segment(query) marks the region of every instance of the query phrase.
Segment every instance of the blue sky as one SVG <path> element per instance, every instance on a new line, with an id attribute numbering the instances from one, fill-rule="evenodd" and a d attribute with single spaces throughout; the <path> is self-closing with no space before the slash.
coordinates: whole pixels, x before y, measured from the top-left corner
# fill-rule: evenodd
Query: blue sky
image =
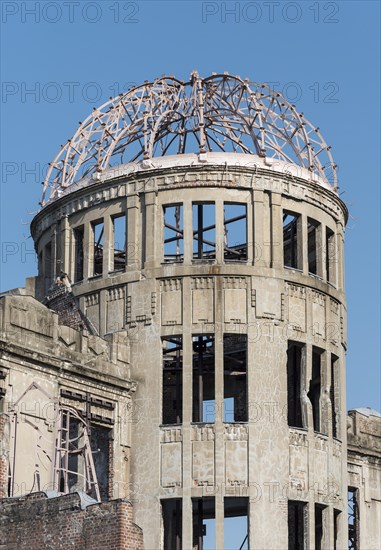
<path id="1" fill-rule="evenodd" d="M 340 194 L 351 212 L 346 234 L 346 284 L 348 304 L 348 354 L 347 359 L 348 407 L 371 406 L 380 409 L 379 347 L 379 266 L 380 162 L 379 98 L 380 6 L 378 1 L 310 2 L 180 2 L 107 2 L 37 2 L 31 1 L 7 2 L 2 3 L 2 122 L 1 237 L 2 250 L 1 290 L 23 285 L 25 277 L 37 273 L 28 226 L 40 200 L 44 167 L 94 107 L 133 84 L 152 79 L 165 73 L 185 80 L 195 68 L 204 76 L 225 71 L 259 82 L 271 82 L 314 123 L 319 126 L 326 141 L 332 145 L 334 158 L 339 167 Z"/>

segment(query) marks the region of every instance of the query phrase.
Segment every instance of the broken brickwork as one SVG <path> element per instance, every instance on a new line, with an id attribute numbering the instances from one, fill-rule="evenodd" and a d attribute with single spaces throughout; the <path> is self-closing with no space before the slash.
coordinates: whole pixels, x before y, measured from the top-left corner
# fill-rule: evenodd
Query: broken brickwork
<path id="1" fill-rule="evenodd" d="M 80 309 L 76 298 L 71 291 L 70 287 L 68 287 L 60 281 L 54 284 L 50 289 L 45 301 L 46 306 L 58 314 L 59 324 L 67 326 L 79 331 L 86 330 L 91 334 L 96 334 L 96 330 Z"/>
<path id="2" fill-rule="evenodd" d="M 143 550 L 143 541 L 142 530 L 132 522 L 132 506 L 130 502 L 122 499 L 99 504 L 92 504 L 83 509 L 83 502 L 78 492 L 54 498 L 49 498 L 43 493 L 35 493 L 25 498 L 9 499 L 1 501 L 0 508 L 1 513 L 0 524 L 0 547 L 9 550 L 65 550 L 69 547 L 73 550 L 98 550 L 102 549 L 125 550 Z"/>

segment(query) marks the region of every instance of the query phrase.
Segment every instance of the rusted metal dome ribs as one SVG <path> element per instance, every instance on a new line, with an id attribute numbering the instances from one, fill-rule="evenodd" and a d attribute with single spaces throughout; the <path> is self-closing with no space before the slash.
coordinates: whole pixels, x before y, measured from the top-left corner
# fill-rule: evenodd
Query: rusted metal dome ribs
<path id="1" fill-rule="evenodd" d="M 166 155 L 215 152 L 244 153 L 275 159 L 300 166 L 310 171 L 312 178 L 319 179 L 337 190 L 337 174 L 330 150 L 319 131 L 280 94 L 267 85 L 254 83 L 229 74 L 216 74 L 202 79 L 195 70 L 187 83 L 172 77 L 162 77 L 135 87 L 112 99 L 93 111 L 63 147 L 50 165 L 43 187 L 42 205 L 59 197 L 61 191 L 85 177 L 101 173 L 109 167 L 130 162 L 136 162 Z"/>

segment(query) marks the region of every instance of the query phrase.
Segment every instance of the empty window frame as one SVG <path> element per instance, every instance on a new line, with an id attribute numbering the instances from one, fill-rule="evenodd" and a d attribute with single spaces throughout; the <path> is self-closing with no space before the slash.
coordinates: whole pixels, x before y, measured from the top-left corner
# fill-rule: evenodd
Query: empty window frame
<path id="1" fill-rule="evenodd" d="M 182 499 L 178 498 L 176 499 L 165 499 L 161 500 L 162 513 L 164 533 L 164 550 L 182 550 Z"/>
<path id="2" fill-rule="evenodd" d="M 290 427 L 303 428 L 303 421 L 301 397 L 301 388 L 303 376 L 302 367 L 304 364 L 304 358 L 305 350 L 303 345 L 290 341 L 288 342 L 287 359 L 287 412 L 288 424 Z"/>
<path id="3" fill-rule="evenodd" d="M 247 261 L 247 208 L 246 204 L 238 203 L 224 203 L 224 261 Z"/>
<path id="4" fill-rule="evenodd" d="M 113 248 L 112 264 L 111 269 L 113 271 L 121 271 L 125 269 L 126 261 L 126 217 L 123 213 L 122 215 L 114 216 L 112 218 L 112 226 Z"/>
<path id="5" fill-rule="evenodd" d="M 283 242 L 284 266 L 287 267 L 297 269 L 301 269 L 300 255 L 299 251 L 300 245 L 300 225 L 301 219 L 300 215 L 287 211 L 283 211 Z"/>
<path id="6" fill-rule="evenodd" d="M 288 501 L 288 550 L 307 550 L 307 507 L 306 503 L 299 501 Z"/>
<path id="7" fill-rule="evenodd" d="M 341 514 L 340 510 L 334 509 L 333 514 L 334 512 L 334 550 L 338 550 L 338 538 L 340 530 Z"/>
<path id="8" fill-rule="evenodd" d="M 224 548 L 231 549 L 248 550 L 249 546 L 249 534 L 248 511 L 249 499 L 245 497 L 224 497 Z"/>
<path id="9" fill-rule="evenodd" d="M 201 498 L 192 498 L 193 520 L 193 550 L 216 550 L 216 536 L 215 513 L 215 501 L 214 497 L 205 497 Z"/>
<path id="10" fill-rule="evenodd" d="M 324 519 L 326 507 L 319 504 L 315 504 L 315 550 L 322 550 L 323 546 L 324 526 Z"/>
<path id="11" fill-rule="evenodd" d="M 103 261 L 104 239 L 104 225 L 103 220 L 101 221 L 91 223 L 93 234 L 93 241 L 94 245 L 93 250 L 93 261 L 92 274 L 93 276 L 102 275 L 103 269 Z"/>
<path id="12" fill-rule="evenodd" d="M 325 255 L 326 271 L 327 281 L 335 284 L 336 270 L 336 264 L 337 260 L 336 255 L 335 238 L 335 234 L 330 228 L 326 227 L 325 251 Z"/>
<path id="13" fill-rule="evenodd" d="M 321 408 L 320 404 L 321 386 L 321 372 L 322 358 L 323 350 L 318 349 L 320 348 L 313 347 L 312 352 L 312 376 L 310 382 L 308 396 L 310 400 L 312 406 L 313 422 L 313 428 L 315 432 L 321 432 Z"/>
<path id="14" fill-rule="evenodd" d="M 215 357 L 214 336 L 193 336 L 193 422 L 215 422 Z"/>
<path id="15" fill-rule="evenodd" d="M 307 218 L 307 224 L 308 246 L 308 270 L 310 274 L 321 275 L 321 271 L 319 263 L 319 256 L 318 252 L 319 246 L 320 224 L 316 221 L 310 218 Z"/>
<path id="16" fill-rule="evenodd" d="M 215 203 L 193 203 L 192 211 L 193 227 L 193 259 L 214 260 L 216 257 L 216 241 L 215 218 Z"/>
<path id="17" fill-rule="evenodd" d="M 183 377 L 182 336 L 177 337 L 167 337 L 162 339 L 163 349 L 163 386 L 162 409 L 162 420 L 163 424 L 178 424 L 182 423 L 182 401 Z"/>
<path id="18" fill-rule="evenodd" d="M 349 487 L 348 490 L 348 550 L 360 550 L 360 543 L 360 519 L 359 515 L 358 494 L 358 488 Z"/>
<path id="19" fill-rule="evenodd" d="M 247 422 L 248 418 L 247 409 L 247 340 L 246 335 L 230 335 L 226 334 L 223 339 L 224 382 L 224 422 Z"/>
<path id="20" fill-rule="evenodd" d="M 109 485 L 110 479 L 110 460 L 112 440 L 111 439 L 111 429 L 97 424 L 91 423 L 90 438 L 92 453 L 97 480 L 101 498 L 102 501 L 107 500 L 111 497 L 110 491 L 111 489 Z"/>
<path id="21" fill-rule="evenodd" d="M 82 225 L 75 228 L 73 232 L 74 238 L 74 282 L 78 282 L 83 280 L 84 276 L 84 226 Z"/>
<path id="22" fill-rule="evenodd" d="M 175 205 L 167 205 L 163 207 L 164 223 L 164 262 L 182 262 L 184 257 L 184 237 L 183 214 L 183 204 L 177 204 Z"/>
<path id="23" fill-rule="evenodd" d="M 331 408 L 332 430 L 332 434 L 334 438 L 338 438 L 340 433 L 339 424 L 339 417 L 338 413 L 340 400 L 339 399 L 339 374 L 340 376 L 339 367 L 339 360 L 335 355 L 331 354 L 331 379 L 330 394 Z"/>
<path id="24" fill-rule="evenodd" d="M 93 446 L 91 439 L 92 426 L 90 429 L 90 423 L 85 421 L 82 414 L 74 409 L 67 407 L 61 411 L 59 445 L 59 453 L 60 459 L 56 464 L 56 472 L 59 490 L 66 493 L 81 490 L 97 500 L 101 498 L 98 479 L 101 475 L 98 462 L 98 471 L 96 470 L 93 452 L 94 448 L 97 443 L 95 437 Z M 108 497 L 108 469 L 105 477 L 107 485 L 105 489 Z M 109 455 L 107 452 L 107 462 Z"/>

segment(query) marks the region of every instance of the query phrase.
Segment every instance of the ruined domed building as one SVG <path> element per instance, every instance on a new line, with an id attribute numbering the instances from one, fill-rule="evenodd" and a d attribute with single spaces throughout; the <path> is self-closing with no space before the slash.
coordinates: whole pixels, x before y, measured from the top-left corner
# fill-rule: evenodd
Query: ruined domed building
<path id="1" fill-rule="evenodd" d="M 344 232 L 348 211 L 338 194 L 336 170 L 330 151 L 319 130 L 272 88 L 225 74 L 201 78 L 195 71 L 186 83 L 169 76 L 132 88 L 92 112 L 52 162 L 44 185 L 41 209 L 30 224 L 39 264 L 37 277 L 28 279 L 26 287 L 5 293 L 1 300 L 0 376 L 2 401 L 0 474 L 2 543 L 4 548 L 189 550 L 224 549 L 292 550 L 373 549 L 380 548 L 381 424 L 379 412 L 358 408 L 347 415 L 345 389 L 346 311 L 344 286 Z"/>

